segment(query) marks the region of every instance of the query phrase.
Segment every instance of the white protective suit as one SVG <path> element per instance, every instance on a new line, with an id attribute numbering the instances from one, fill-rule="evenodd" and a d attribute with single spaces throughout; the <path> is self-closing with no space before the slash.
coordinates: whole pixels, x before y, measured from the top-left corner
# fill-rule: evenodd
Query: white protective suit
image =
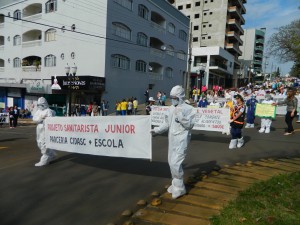
<path id="1" fill-rule="evenodd" d="M 38 110 L 34 113 L 33 117 L 33 121 L 37 123 L 36 134 L 37 145 L 41 151 L 42 155 L 40 161 L 41 162 L 36 163 L 35 166 L 44 166 L 48 164 L 52 161 L 53 161 L 56 155 L 55 151 L 50 149 L 47 149 L 46 147 L 45 130 L 45 126 L 44 121 L 47 117 L 51 117 L 55 116 L 55 112 L 49 108 L 47 101 L 44 97 L 40 97 L 38 100 L 37 106 Z"/>
<path id="2" fill-rule="evenodd" d="M 261 127 L 259 131 L 259 133 L 270 133 L 272 121 L 272 118 L 261 118 Z M 269 95 L 267 94 L 266 93 L 265 100 L 262 101 L 262 104 L 272 104 L 275 102 L 271 99 L 273 98 Z"/>
<path id="3" fill-rule="evenodd" d="M 164 123 L 158 127 L 154 128 L 153 132 L 160 134 L 168 130 L 169 130 L 168 137 L 168 162 L 170 167 L 172 178 L 172 185 L 168 188 L 168 192 L 172 194 L 172 198 L 175 199 L 185 194 L 186 191 L 183 179 L 184 172 L 183 171 L 182 164 L 186 156 L 188 144 L 191 138 L 191 131 L 194 125 L 195 121 L 195 116 L 196 112 L 193 107 L 189 105 L 184 102 L 184 96 L 185 98 L 184 89 L 180 86 L 176 86 L 172 88 L 170 94 L 171 98 L 174 97 L 178 98 L 177 102 L 172 99 L 172 105 L 170 106 L 168 114 L 166 115 Z"/>

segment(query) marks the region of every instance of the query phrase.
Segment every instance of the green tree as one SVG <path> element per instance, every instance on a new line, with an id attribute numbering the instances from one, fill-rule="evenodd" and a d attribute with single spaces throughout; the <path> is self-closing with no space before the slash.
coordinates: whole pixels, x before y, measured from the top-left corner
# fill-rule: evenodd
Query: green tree
<path id="1" fill-rule="evenodd" d="M 277 28 L 277 32 L 272 35 L 269 40 L 267 44 L 268 44 L 268 53 L 272 55 L 279 60 L 284 63 L 285 62 L 293 61 L 294 63 L 293 70 L 291 70 L 295 72 L 299 69 L 297 69 L 300 62 L 300 19 L 293 21 L 290 24 Z"/>

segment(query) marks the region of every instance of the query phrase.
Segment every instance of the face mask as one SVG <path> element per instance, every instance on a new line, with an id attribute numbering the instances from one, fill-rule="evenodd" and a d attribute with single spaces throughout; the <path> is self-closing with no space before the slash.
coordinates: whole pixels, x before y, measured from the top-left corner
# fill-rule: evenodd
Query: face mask
<path id="1" fill-rule="evenodd" d="M 171 103 L 174 107 L 175 106 L 179 104 L 179 100 L 177 99 L 171 99 Z"/>
<path id="2" fill-rule="evenodd" d="M 41 104 L 38 104 L 37 106 L 39 110 L 44 110 L 46 108 L 45 105 Z"/>

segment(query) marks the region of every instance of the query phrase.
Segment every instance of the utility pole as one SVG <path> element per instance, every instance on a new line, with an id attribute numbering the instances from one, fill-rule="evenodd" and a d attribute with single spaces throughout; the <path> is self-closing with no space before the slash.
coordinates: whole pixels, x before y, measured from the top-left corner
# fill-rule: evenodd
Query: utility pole
<path id="1" fill-rule="evenodd" d="M 190 24 L 189 44 L 189 49 L 188 66 L 187 80 L 186 87 L 186 98 L 189 99 L 190 89 L 190 79 L 191 71 L 192 55 L 192 21 Z"/>

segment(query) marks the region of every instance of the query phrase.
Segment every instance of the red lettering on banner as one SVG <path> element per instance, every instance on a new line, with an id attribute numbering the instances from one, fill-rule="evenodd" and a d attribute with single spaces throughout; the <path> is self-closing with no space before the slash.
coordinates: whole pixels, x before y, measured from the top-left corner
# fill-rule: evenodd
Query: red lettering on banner
<path id="1" fill-rule="evenodd" d="M 105 130 L 106 133 L 121 133 L 134 134 L 135 132 L 135 126 L 133 125 L 116 125 L 118 124 L 113 125 L 109 124 Z"/>
<path id="2" fill-rule="evenodd" d="M 63 126 L 60 124 L 48 124 L 48 130 L 53 131 L 63 131 Z"/>
<path id="3" fill-rule="evenodd" d="M 91 133 L 97 133 L 99 132 L 98 125 L 90 124 L 65 124 L 64 127 L 64 131 L 69 132 L 74 132 Z"/>

